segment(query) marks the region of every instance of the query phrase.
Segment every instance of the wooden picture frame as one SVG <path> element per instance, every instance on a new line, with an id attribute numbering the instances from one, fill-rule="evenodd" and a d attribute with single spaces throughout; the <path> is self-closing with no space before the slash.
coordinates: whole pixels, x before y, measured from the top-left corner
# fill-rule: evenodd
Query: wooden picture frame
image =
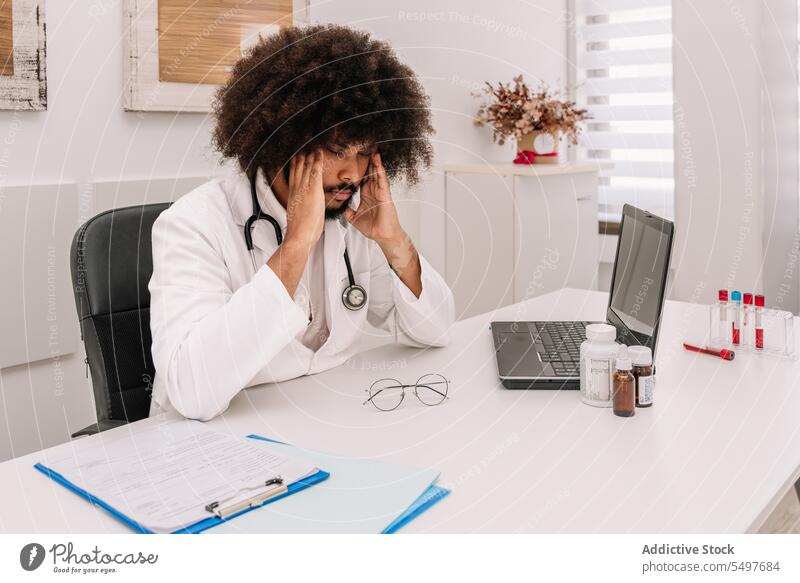
<path id="1" fill-rule="evenodd" d="M 40 0 L 0 0 L 0 110 L 47 110 L 46 56 L 45 19 L 44 3 Z"/>
<path id="2" fill-rule="evenodd" d="M 300 25 L 309 23 L 309 0 L 273 0 L 254 2 L 250 0 L 124 0 L 125 57 L 124 62 L 124 110 L 129 111 L 209 112 L 215 91 L 224 80 L 227 70 L 245 48 L 257 40 L 259 34 L 270 34 L 284 23 Z M 262 24 L 254 24 L 259 16 L 265 20 Z"/>

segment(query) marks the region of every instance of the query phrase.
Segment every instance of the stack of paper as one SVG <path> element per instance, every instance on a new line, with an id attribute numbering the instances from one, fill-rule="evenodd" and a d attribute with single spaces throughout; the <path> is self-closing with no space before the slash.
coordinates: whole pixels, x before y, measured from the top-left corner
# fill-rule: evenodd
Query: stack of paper
<path id="1" fill-rule="evenodd" d="M 300 448 L 251 435 L 267 451 L 276 455 L 304 459 L 307 463 L 325 468 L 331 475 L 326 481 L 283 500 L 278 504 L 261 507 L 213 529 L 208 533 L 372 533 L 393 532 L 447 495 L 449 491 L 434 484 L 440 472 L 430 469 L 421 469 L 372 460 L 343 457 Z"/>

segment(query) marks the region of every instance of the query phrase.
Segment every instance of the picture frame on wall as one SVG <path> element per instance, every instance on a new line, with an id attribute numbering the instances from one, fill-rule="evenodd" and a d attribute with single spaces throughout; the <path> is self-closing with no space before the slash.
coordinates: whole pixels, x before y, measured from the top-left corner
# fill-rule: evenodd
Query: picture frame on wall
<path id="1" fill-rule="evenodd" d="M 0 0 L 0 110 L 47 110 L 46 54 L 46 36 L 44 2 L 40 0 Z"/>
<path id="2" fill-rule="evenodd" d="M 309 24 L 309 0 L 172 0 L 124 0 L 125 57 L 124 62 L 124 107 L 126 111 L 209 112 L 214 94 L 227 77 L 233 65 L 259 38 L 278 31 L 283 26 Z"/>

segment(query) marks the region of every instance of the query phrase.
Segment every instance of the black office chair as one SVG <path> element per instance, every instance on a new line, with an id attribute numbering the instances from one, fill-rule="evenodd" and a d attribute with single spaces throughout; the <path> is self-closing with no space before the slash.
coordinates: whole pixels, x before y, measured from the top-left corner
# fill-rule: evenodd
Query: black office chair
<path id="1" fill-rule="evenodd" d="M 114 209 L 95 216 L 80 227 L 73 239 L 71 249 L 71 271 L 77 310 L 87 357 L 86 362 L 91 374 L 98 422 L 74 433 L 72 437 L 91 434 L 148 417 L 155 369 L 151 358 L 150 299 L 148 284 L 153 270 L 151 233 L 153 224 L 162 211 L 169 207 L 169 202 Z"/>

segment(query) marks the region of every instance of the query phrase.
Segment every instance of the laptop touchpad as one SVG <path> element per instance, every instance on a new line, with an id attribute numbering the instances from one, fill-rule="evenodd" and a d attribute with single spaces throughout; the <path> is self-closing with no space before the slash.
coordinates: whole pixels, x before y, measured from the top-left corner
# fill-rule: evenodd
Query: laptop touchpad
<path id="1" fill-rule="evenodd" d="M 500 367 L 507 375 L 522 376 L 530 375 L 535 376 L 541 374 L 542 366 L 534 346 L 534 341 L 530 332 L 519 332 L 517 333 L 500 333 L 499 338 L 502 347 L 498 352 L 498 360 Z"/>

